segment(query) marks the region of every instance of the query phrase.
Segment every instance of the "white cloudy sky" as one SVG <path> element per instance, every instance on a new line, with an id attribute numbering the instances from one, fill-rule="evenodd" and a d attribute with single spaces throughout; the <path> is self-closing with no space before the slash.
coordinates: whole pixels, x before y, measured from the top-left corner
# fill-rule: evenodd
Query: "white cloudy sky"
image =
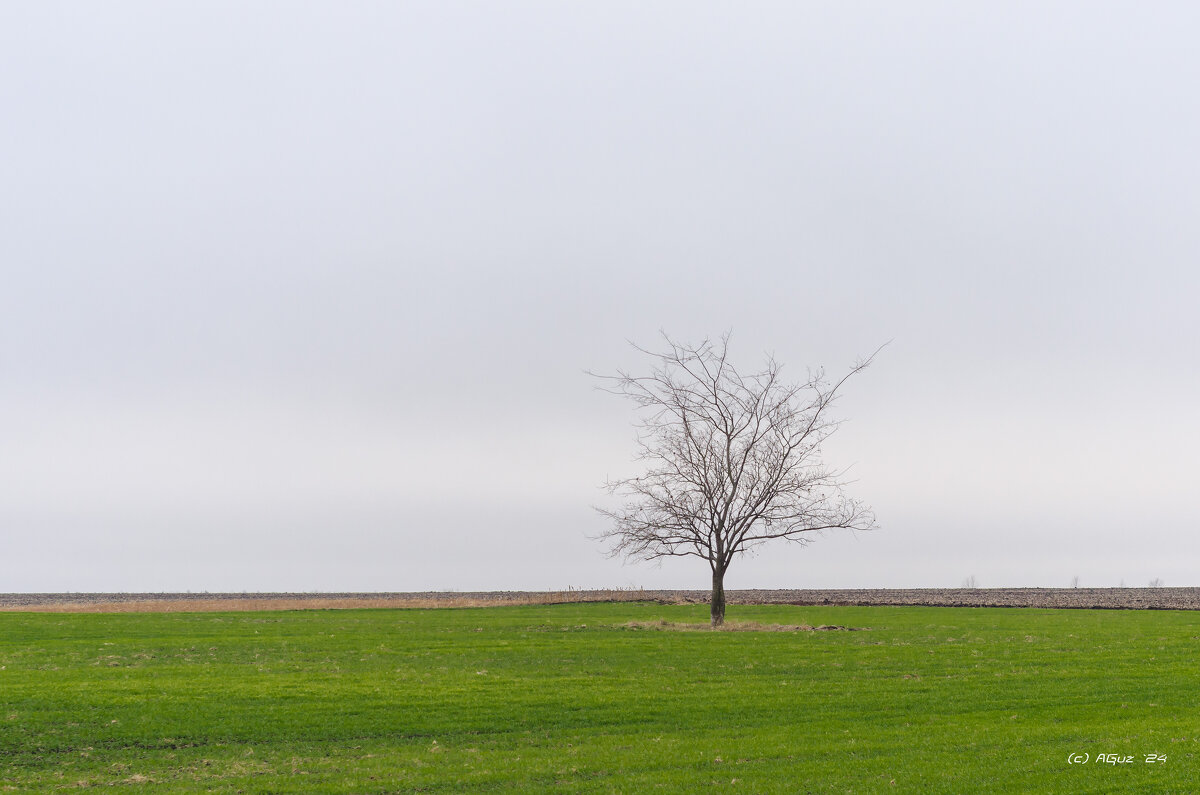
<path id="1" fill-rule="evenodd" d="M 801 376 L 809 365 L 840 371 L 887 339 L 895 342 L 849 387 L 839 410 L 849 421 L 826 448 L 830 463 L 853 467 L 853 493 L 875 507 L 881 530 L 776 548 L 731 568 L 727 587 L 954 586 L 971 574 L 983 585 L 1196 583 L 1200 447 L 1198 333 L 1200 12 L 1193 3 L 1003 2 L 439 2 L 6 3 L 0 16 L 0 591 L 529 589 L 615 586 L 706 587 L 708 573 L 697 561 L 635 566 L 606 558 L 594 541 L 601 481 L 631 471 L 630 408 L 594 389 L 582 370 L 640 366 L 626 339 L 651 344 L 660 328 L 688 340 L 732 330 L 735 357 L 750 366 L 769 350 Z"/>

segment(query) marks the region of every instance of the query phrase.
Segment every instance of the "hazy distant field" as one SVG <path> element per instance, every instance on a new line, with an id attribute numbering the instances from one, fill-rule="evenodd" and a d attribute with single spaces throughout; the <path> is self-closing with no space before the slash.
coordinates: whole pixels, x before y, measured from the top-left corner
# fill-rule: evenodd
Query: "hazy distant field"
<path id="1" fill-rule="evenodd" d="M 117 614 L 0 613 L 0 789 L 25 792 L 111 785 L 157 792 L 682 792 L 714 789 L 735 792 L 1186 792 L 1199 790 L 1200 680 L 1195 674 L 1200 616 L 1193 612 L 761 606 L 731 608 L 731 621 L 863 627 L 863 631 L 710 632 L 647 628 L 660 620 L 703 623 L 705 606 L 622 603 L 437 610 L 402 609 L 280 612 Z M 1088 754 L 1087 764 L 1069 764 L 1072 754 Z"/>
<path id="2" fill-rule="evenodd" d="M 665 604 L 691 604 L 709 601 L 709 591 L 697 590 L 603 589 L 599 590 L 461 592 L 454 591 L 366 593 L 0 593 L 0 610 L 30 610 L 56 612 L 107 612 L 214 611 L 300 609 L 334 609 L 380 607 L 476 607 L 608 601 L 653 601 Z M 1200 609 L 1200 588 L 1190 587 L 1122 588 L 792 589 L 738 589 L 725 591 L 730 605 L 767 604 L 864 606 L 875 605 L 1140 609 Z"/>

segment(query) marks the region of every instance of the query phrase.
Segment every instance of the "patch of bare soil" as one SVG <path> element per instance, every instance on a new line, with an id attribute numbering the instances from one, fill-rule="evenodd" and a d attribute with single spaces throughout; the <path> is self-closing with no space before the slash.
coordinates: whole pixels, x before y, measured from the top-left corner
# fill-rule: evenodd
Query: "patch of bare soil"
<path id="1" fill-rule="evenodd" d="M 826 625 L 814 626 L 803 624 L 795 625 L 765 624 L 749 621 L 727 621 L 715 629 L 708 624 L 691 622 L 671 622 L 663 620 L 645 622 L 631 621 L 619 626 L 625 628 L 639 630 L 709 631 L 746 632 L 803 632 L 826 631 L 860 631 L 866 628 L 835 625 Z"/>

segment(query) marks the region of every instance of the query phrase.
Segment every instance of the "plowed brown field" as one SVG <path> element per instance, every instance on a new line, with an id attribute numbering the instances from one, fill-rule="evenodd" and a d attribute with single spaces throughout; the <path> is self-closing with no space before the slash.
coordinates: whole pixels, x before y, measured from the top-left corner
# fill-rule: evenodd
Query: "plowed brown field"
<path id="1" fill-rule="evenodd" d="M 52 612 L 174 612 L 376 608 L 471 607 L 605 601 L 653 601 L 669 604 L 708 602 L 708 591 L 695 590 L 571 590 L 551 592 L 515 591 L 483 592 L 289 593 L 37 593 L 0 594 L 0 610 Z M 730 604 L 874 605 L 1112 609 L 1200 609 L 1200 588 L 1065 588 L 887 589 L 783 590 L 730 590 L 725 593 Z"/>

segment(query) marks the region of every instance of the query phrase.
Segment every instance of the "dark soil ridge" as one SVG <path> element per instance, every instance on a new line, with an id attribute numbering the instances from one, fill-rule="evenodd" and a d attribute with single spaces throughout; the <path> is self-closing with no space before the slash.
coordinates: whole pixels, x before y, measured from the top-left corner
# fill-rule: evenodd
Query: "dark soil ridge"
<path id="1" fill-rule="evenodd" d="M 67 605 L 92 606 L 168 603 L 185 608 L 188 602 L 203 603 L 253 601 L 286 603 L 289 607 L 316 606 L 353 606 L 352 602 L 371 603 L 363 606 L 463 606 L 471 604 L 541 604 L 608 601 L 652 601 L 668 604 L 706 603 L 710 593 L 699 590 L 631 590 L 373 592 L 322 593 L 272 592 L 234 593 L 0 593 L 0 609 L 44 608 Z M 755 589 L 726 591 L 727 602 L 734 605 L 765 604 L 861 606 L 915 606 L 1110 609 L 1159 609 L 1200 610 L 1200 587 L 1153 587 L 1149 588 L 1095 588 L 819 589 L 775 590 Z"/>

